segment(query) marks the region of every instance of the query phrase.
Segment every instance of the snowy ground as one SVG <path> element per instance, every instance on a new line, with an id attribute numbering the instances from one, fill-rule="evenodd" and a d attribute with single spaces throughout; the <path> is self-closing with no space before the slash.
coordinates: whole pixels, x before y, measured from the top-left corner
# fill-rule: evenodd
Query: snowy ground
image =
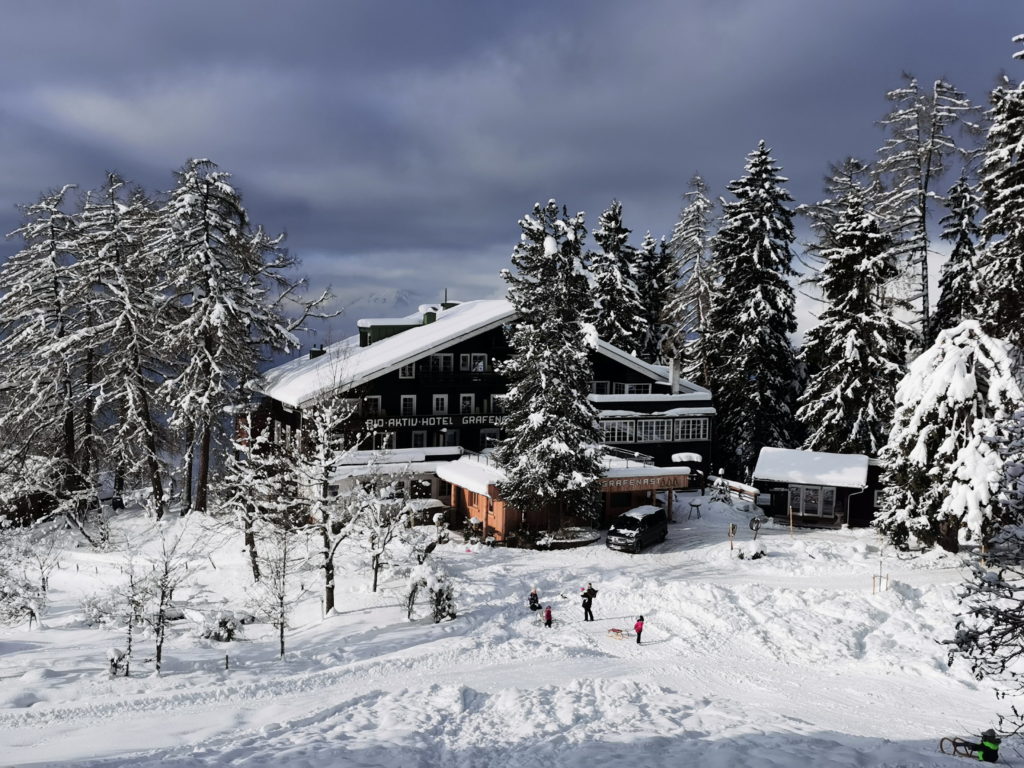
<path id="1" fill-rule="evenodd" d="M 108 676 L 105 649 L 124 645 L 121 633 L 83 625 L 79 599 L 115 576 L 122 556 L 82 549 L 69 553 L 55 577 L 45 629 L 0 630 L 0 762 L 11 765 L 380 767 L 457 766 L 760 766 L 944 766 L 964 763 L 936 752 L 940 735 L 976 733 L 996 723 L 997 703 L 990 685 L 974 681 L 961 663 L 947 669 L 942 639 L 951 637 L 956 587 L 962 577 L 958 558 L 933 553 L 899 558 L 869 531 L 761 530 L 768 556 L 757 560 L 736 558 L 725 537 L 728 522 L 738 522 L 741 542 L 749 542 L 748 516 L 713 508 L 701 520 L 674 522 L 667 542 L 636 556 L 608 550 L 600 543 L 569 551 L 537 552 L 449 544 L 438 551 L 458 580 L 459 619 L 438 625 L 406 621 L 400 604 L 406 581 L 394 576 L 377 595 L 368 591 L 369 573 L 355 567 L 343 577 L 339 614 L 320 620 L 319 595 L 313 592 L 297 612 L 286 661 L 278 661 L 272 627 L 249 625 L 244 640 L 225 644 L 198 639 L 183 625 L 168 642 L 162 676 L 143 663 L 129 679 Z M 221 541 L 192 522 L 190 527 L 212 556 L 197 544 L 195 597 L 240 608 L 247 579 L 239 540 Z M 546 630 L 525 606 L 532 585 L 555 613 L 555 627 Z M 640 612 L 647 620 L 643 645 L 608 637 L 608 628 L 630 628 Z M 594 623 L 584 623 L 576 594 L 590 580 L 598 589 Z M 872 577 L 881 567 L 890 589 L 872 595 Z M 1003 751 L 1012 763 L 1024 765 L 1010 744 Z M 152 641 L 143 639 L 139 655 L 152 655 Z"/>

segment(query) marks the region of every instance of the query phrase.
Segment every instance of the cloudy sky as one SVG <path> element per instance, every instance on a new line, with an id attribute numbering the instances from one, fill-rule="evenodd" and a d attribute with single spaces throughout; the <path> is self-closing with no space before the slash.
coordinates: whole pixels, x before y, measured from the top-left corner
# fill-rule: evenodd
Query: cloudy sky
<path id="1" fill-rule="evenodd" d="M 19 226 L 16 205 L 34 201 L 42 191 L 69 183 L 95 188 L 111 169 L 155 192 L 173 185 L 172 171 L 190 157 L 209 157 L 233 175 L 254 221 L 283 232 L 313 285 L 331 284 L 347 314 L 322 332 L 321 341 L 347 334 L 356 317 L 404 311 L 448 293 L 454 299 L 495 297 L 504 292 L 499 276 L 518 237 L 517 219 L 536 202 L 554 197 L 593 220 L 616 197 L 635 236 L 670 233 L 691 175 L 699 170 L 717 195 L 743 172 L 744 158 L 762 137 L 771 145 L 798 203 L 816 200 L 828 164 L 851 154 L 869 159 L 882 140 L 875 123 L 888 109 L 883 96 L 907 70 L 926 82 L 944 76 L 980 102 L 1002 70 L 1020 79 L 1024 65 L 1013 62 L 1011 36 L 1024 30 L 1021 0 L 554 0 L 222 1 L 92 0 L 88 3 L 40 0 L 3 5 L 0 119 L 0 225 L 6 233 Z M 0 246 L 0 259 L 18 246 L 9 240 Z"/>

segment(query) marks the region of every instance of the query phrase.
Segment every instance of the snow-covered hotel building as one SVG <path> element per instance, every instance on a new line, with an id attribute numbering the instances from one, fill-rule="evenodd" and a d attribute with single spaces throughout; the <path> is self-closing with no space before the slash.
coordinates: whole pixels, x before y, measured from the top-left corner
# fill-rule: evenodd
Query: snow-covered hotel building
<path id="1" fill-rule="evenodd" d="M 365 449 L 388 449 L 391 461 L 410 463 L 410 469 L 425 474 L 444 461 L 458 459 L 462 454 L 485 452 L 501 434 L 505 383 L 495 367 L 510 354 L 504 327 L 516 319 L 514 307 L 504 299 L 425 305 L 408 317 L 358 320 L 358 334 L 267 371 L 256 389 L 264 396 L 257 410 L 279 435 L 297 427 L 303 409 L 327 397 L 339 395 L 357 401 L 361 428 L 374 434 Z M 672 454 L 691 453 L 708 460 L 714 435 L 714 409 L 710 392 L 676 376 L 668 367 L 648 364 L 600 339 L 592 355 L 593 379 L 590 398 L 598 410 L 605 441 L 615 455 L 649 466 L 652 475 L 679 477 L 679 467 L 670 467 Z M 443 480 L 434 483 L 434 493 L 444 497 L 451 490 Z M 620 498 L 615 500 L 627 505 L 636 499 Z M 690 463 L 695 472 L 704 468 Z"/>

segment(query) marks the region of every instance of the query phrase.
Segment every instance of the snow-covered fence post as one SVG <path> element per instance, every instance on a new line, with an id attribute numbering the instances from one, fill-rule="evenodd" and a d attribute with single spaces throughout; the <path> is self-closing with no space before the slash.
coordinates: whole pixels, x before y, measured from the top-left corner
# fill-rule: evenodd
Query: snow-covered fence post
<path id="1" fill-rule="evenodd" d="M 732 552 L 734 548 L 734 539 L 737 532 L 737 528 L 736 523 L 729 523 L 728 528 L 728 537 L 730 545 L 730 552 Z"/>

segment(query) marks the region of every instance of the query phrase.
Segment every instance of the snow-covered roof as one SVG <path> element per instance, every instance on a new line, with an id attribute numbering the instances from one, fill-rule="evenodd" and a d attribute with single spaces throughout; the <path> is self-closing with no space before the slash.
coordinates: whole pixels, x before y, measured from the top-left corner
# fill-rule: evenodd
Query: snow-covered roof
<path id="1" fill-rule="evenodd" d="M 442 447 L 397 449 L 389 449 L 385 451 L 354 451 L 346 453 L 339 463 L 348 465 L 353 464 L 369 464 L 375 461 L 385 461 L 392 464 L 397 463 L 412 463 L 428 461 L 428 456 L 432 458 L 460 456 L 465 450 L 459 446 L 444 446 Z"/>
<path id="2" fill-rule="evenodd" d="M 643 394 L 589 394 L 588 399 L 596 405 L 610 404 L 622 401 L 656 403 L 663 404 L 675 402 L 687 402 L 708 400 L 711 396 L 709 390 L 698 389 L 691 392 Z"/>
<path id="3" fill-rule="evenodd" d="M 841 454 L 769 447 L 761 449 L 753 475 L 754 479 L 816 485 L 861 488 L 867 486 L 868 456 L 860 454 Z"/>
<path id="4" fill-rule="evenodd" d="M 708 415 L 714 415 L 717 410 L 713 407 L 681 407 L 661 411 L 647 412 L 619 409 L 598 409 L 598 414 L 600 418 L 623 417 L 678 417 Z M 672 398 L 671 394 L 663 397 Z M 589 397 L 593 401 L 594 396 Z"/>
<path id="5" fill-rule="evenodd" d="M 299 408 L 329 393 L 349 390 L 446 348 L 464 339 L 473 337 L 514 320 L 517 314 L 511 303 L 504 299 L 463 302 L 447 309 L 431 305 L 421 306 L 419 312 L 403 318 L 359 319 L 359 327 L 378 325 L 412 325 L 407 330 L 363 347 L 359 346 L 359 335 L 353 336 L 326 347 L 323 354 L 311 359 L 304 356 L 272 368 L 252 384 L 253 389 L 293 408 Z M 669 386 L 668 367 L 648 363 L 598 338 L 596 348 L 598 352 L 648 377 L 656 384 Z M 675 394 L 590 396 L 595 403 L 627 399 L 633 401 L 667 402 L 709 398 L 711 392 L 681 378 L 678 383 L 680 391 Z M 424 311 L 436 312 L 436 319 L 431 323 L 419 325 Z"/>
<path id="6" fill-rule="evenodd" d="M 490 497 L 489 486 L 497 484 L 506 478 L 504 471 L 494 464 L 468 457 L 463 457 L 458 460 L 437 465 L 436 473 L 439 478 L 454 485 L 485 496 Z"/>
<path id="7" fill-rule="evenodd" d="M 476 457 L 463 457 L 455 461 L 438 463 L 436 473 L 439 478 L 462 488 L 490 497 L 489 486 L 495 485 L 506 479 L 506 475 L 502 469 L 495 464 Z M 688 466 L 663 467 L 625 463 L 615 459 L 606 457 L 603 478 L 641 477 L 687 476 L 692 473 Z"/>
<path id="8" fill-rule="evenodd" d="M 358 347 L 358 336 L 327 347 L 324 354 L 314 358 L 303 357 L 269 370 L 255 386 L 258 391 L 291 407 L 300 407 L 328 393 L 349 390 L 398 369 L 434 352 L 508 322 L 515 318 L 515 311 L 508 300 L 482 300 L 465 302 L 437 313 L 435 322 L 414 327 L 365 347 Z"/>

